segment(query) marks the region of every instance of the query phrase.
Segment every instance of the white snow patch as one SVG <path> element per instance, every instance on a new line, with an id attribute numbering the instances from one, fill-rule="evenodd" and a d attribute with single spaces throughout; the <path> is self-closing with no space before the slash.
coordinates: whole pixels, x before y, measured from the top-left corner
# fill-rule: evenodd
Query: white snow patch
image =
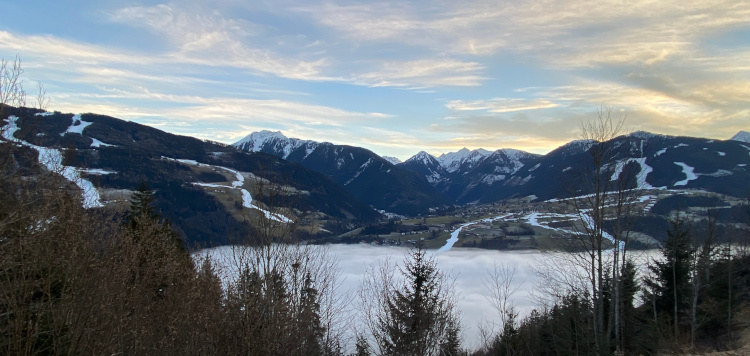
<path id="1" fill-rule="evenodd" d="M 192 184 L 205 187 L 220 188 L 230 188 L 224 184 L 210 183 L 195 182 Z"/>
<path id="2" fill-rule="evenodd" d="M 62 155 L 60 150 L 46 147 L 38 146 L 32 144 L 14 137 L 15 132 L 19 130 L 17 123 L 18 117 L 12 115 L 4 121 L 8 122 L 2 129 L 2 135 L 6 140 L 17 143 L 35 149 L 38 153 L 38 161 L 46 167 L 49 171 L 57 173 L 78 186 L 82 191 L 82 203 L 84 208 L 102 207 L 100 196 L 98 192 L 91 182 L 81 177 L 78 167 L 64 166 L 62 163 Z"/>
<path id="3" fill-rule="evenodd" d="M 252 197 L 249 192 L 245 189 L 240 189 L 242 194 L 243 204 L 244 207 L 257 210 L 263 213 L 266 218 L 272 220 L 284 223 L 293 223 L 293 221 L 285 216 L 281 214 L 277 214 L 261 208 L 253 204 L 252 203 Z"/>
<path id="4" fill-rule="evenodd" d="M 203 183 L 197 182 L 192 184 L 205 187 L 221 188 L 236 189 L 240 191 L 242 197 L 243 207 L 250 209 L 255 209 L 261 212 L 268 219 L 284 223 L 293 223 L 293 220 L 281 214 L 271 212 L 252 203 L 253 200 L 251 194 L 246 189 L 242 188 L 245 181 L 245 177 L 243 173 L 234 169 L 226 167 L 199 163 L 195 160 L 181 159 L 175 159 L 162 156 L 163 159 L 175 161 L 185 164 L 199 166 L 208 166 L 227 171 L 235 175 L 235 181 L 231 182 L 231 186 L 213 183 Z"/>
<path id="5" fill-rule="evenodd" d="M 694 167 L 689 166 L 686 164 L 682 162 L 673 162 L 677 165 L 682 167 L 682 172 L 686 175 L 686 179 L 679 181 L 674 184 L 674 186 L 685 186 L 690 181 L 697 179 L 698 177 L 694 172 Z"/>
<path id="6" fill-rule="evenodd" d="M 191 165 L 200 166 L 201 164 L 194 160 L 184 159 L 177 159 L 175 160 L 181 163 Z"/>
<path id="7" fill-rule="evenodd" d="M 719 177 L 732 175 L 733 173 L 730 171 L 722 169 L 720 169 L 716 171 L 716 172 L 708 174 L 705 173 L 697 174 L 696 175 L 702 176 Z"/>
<path id="8" fill-rule="evenodd" d="M 637 183 L 637 189 L 653 189 L 654 187 L 650 184 L 646 182 L 648 174 L 652 172 L 653 168 L 649 166 L 646 162 L 646 157 L 640 158 L 631 158 L 615 163 L 616 165 L 615 169 L 611 177 L 610 176 L 610 181 L 614 181 L 618 179 L 622 172 L 626 164 L 632 162 L 637 162 L 640 166 L 640 170 L 636 177 Z"/>
<path id="9" fill-rule="evenodd" d="M 506 176 L 504 175 L 487 175 L 480 181 L 483 183 L 488 184 L 486 185 L 491 185 L 496 182 L 500 181 L 505 180 Z"/>
<path id="10" fill-rule="evenodd" d="M 718 151 L 716 152 L 720 155 L 718 156 L 726 156 L 726 153 L 725 152 Z"/>
<path id="11" fill-rule="evenodd" d="M 673 146 L 673 148 L 686 147 L 690 146 L 689 145 L 684 143 L 680 143 L 680 144 Z"/>
<path id="12" fill-rule="evenodd" d="M 446 240 L 446 244 L 439 248 L 436 253 L 439 253 L 449 251 L 458 240 L 458 237 L 462 229 L 468 226 L 475 224 L 479 222 L 490 222 L 504 218 L 512 214 L 501 215 L 493 218 L 488 218 L 475 221 L 467 223 L 461 225 L 455 230 L 451 233 L 451 237 Z"/>
<path id="13" fill-rule="evenodd" d="M 654 157 L 660 156 L 661 155 L 665 153 L 666 153 L 667 149 L 668 148 L 664 148 L 660 150 L 655 153 Z"/>
<path id="14" fill-rule="evenodd" d="M 75 133 L 83 135 L 83 130 L 87 127 L 93 123 L 91 122 L 87 122 L 82 120 L 80 114 L 75 114 L 72 119 L 72 124 L 68 127 L 66 131 L 59 135 L 63 136 L 68 133 Z"/>
<path id="15" fill-rule="evenodd" d="M 374 162 L 373 158 L 369 158 L 364 164 L 363 163 L 353 177 L 344 184 L 345 186 L 349 184 L 357 178 Z"/>
<path id="16" fill-rule="evenodd" d="M 92 139 L 91 147 L 117 147 L 117 145 L 110 144 L 104 143 L 97 139 L 89 137 L 90 138 Z"/>
<path id="17" fill-rule="evenodd" d="M 79 172 L 87 174 L 98 175 L 103 175 L 114 174 L 118 173 L 115 171 L 111 171 L 102 169 L 88 168 L 90 169 L 78 168 Z"/>
<path id="18" fill-rule="evenodd" d="M 43 112 L 41 113 L 36 113 L 35 116 L 51 116 L 55 114 L 52 112 Z"/>

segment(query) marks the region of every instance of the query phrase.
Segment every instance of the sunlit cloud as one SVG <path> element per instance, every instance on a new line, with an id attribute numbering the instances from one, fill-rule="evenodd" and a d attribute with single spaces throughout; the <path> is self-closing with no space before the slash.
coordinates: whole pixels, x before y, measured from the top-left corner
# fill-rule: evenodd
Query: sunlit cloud
<path id="1" fill-rule="evenodd" d="M 164 4 L 151 7 L 131 7 L 120 9 L 111 17 L 113 21 L 144 26 L 165 37 L 172 43 L 175 49 L 162 54 L 164 57 L 179 63 L 186 63 L 213 66 L 224 66 L 250 69 L 287 78 L 322 80 L 328 79 L 320 76 L 321 68 L 325 66 L 325 60 L 297 60 L 279 55 L 268 49 L 251 46 L 253 38 L 259 33 L 259 27 L 247 21 L 235 19 L 228 19 L 217 12 L 195 13 Z"/>
<path id="2" fill-rule="evenodd" d="M 483 80 L 487 79 L 478 74 L 484 68 L 477 62 L 465 62 L 453 60 L 416 60 L 418 61 L 395 62 L 389 62 L 382 65 L 378 71 L 355 75 L 355 81 L 371 86 L 394 86 L 398 87 L 413 86 L 421 86 L 413 89 L 418 90 L 426 87 L 445 86 L 479 86 Z"/>
<path id="3" fill-rule="evenodd" d="M 558 106 L 558 104 L 545 100 L 541 100 L 537 99 L 533 100 L 529 100 L 520 98 L 494 98 L 489 100 L 476 100 L 472 101 L 454 100 L 446 104 L 446 107 L 452 110 L 463 111 L 475 111 L 482 110 L 497 113 L 531 110 L 550 108 Z"/>
<path id="4" fill-rule="evenodd" d="M 603 105 L 628 115 L 628 127 L 661 133 L 726 138 L 747 127 L 750 110 L 750 71 L 747 34 L 750 29 L 750 3 L 724 0 L 686 5 L 679 1 L 548 1 L 526 0 L 506 2 L 475 0 L 464 2 L 410 0 L 366 2 L 336 0 L 241 2 L 220 0 L 209 4 L 197 1 L 171 2 L 154 5 L 93 5 L 85 11 L 72 4 L 69 11 L 80 15 L 76 26 L 48 21 L 44 27 L 6 20 L 0 31 L 0 51 L 5 58 L 19 53 L 24 60 L 28 82 L 43 80 L 52 98 L 52 109 L 96 111 L 133 120 L 165 119 L 162 128 L 225 141 L 245 133 L 246 129 L 279 129 L 305 139 L 324 140 L 366 147 L 382 154 L 405 158 L 419 151 L 438 152 L 462 147 L 494 149 L 508 146 L 542 153 L 576 137 L 579 121 L 591 117 Z M 118 42 L 123 29 L 132 29 L 139 44 Z M 194 123 L 192 128 L 166 124 L 169 120 Z M 29 14 L 47 9 L 8 7 Z"/>

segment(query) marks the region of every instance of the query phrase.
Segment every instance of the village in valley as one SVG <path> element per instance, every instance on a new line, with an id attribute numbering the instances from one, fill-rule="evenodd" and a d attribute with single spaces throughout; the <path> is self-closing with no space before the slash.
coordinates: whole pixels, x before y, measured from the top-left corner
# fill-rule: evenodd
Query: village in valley
<path id="1" fill-rule="evenodd" d="M 570 247 L 570 238 L 583 234 L 585 230 L 573 199 L 553 199 L 536 203 L 534 195 L 526 198 L 504 200 L 497 203 L 433 209 L 427 215 L 420 218 L 404 218 L 392 214 L 386 222 L 355 229 L 338 236 L 336 241 L 346 243 L 356 243 L 387 246 L 413 246 L 420 242 L 427 248 L 434 249 L 442 247 L 455 233 L 458 240 L 452 247 L 494 249 L 499 250 L 562 249 Z M 721 201 L 723 205 L 710 207 L 715 210 L 728 210 L 745 202 L 723 195 L 701 191 L 678 191 L 653 189 L 640 191 L 630 204 L 633 217 L 628 223 L 631 227 L 628 236 L 634 248 L 653 248 L 659 246 L 659 239 L 649 233 L 662 228 L 654 221 L 666 223 L 667 217 L 654 215 L 651 210 L 659 200 L 668 205 L 674 199 L 709 199 L 713 201 Z M 670 213 L 692 220 L 706 220 L 708 216 L 708 207 L 695 207 L 687 209 L 676 209 Z M 643 224 L 651 224 L 657 226 L 639 226 Z"/>

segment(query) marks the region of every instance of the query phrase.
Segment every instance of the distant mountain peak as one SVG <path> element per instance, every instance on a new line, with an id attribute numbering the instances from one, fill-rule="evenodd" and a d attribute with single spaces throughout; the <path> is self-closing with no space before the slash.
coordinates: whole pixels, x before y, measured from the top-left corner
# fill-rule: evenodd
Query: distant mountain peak
<path id="1" fill-rule="evenodd" d="M 739 131 L 738 133 L 733 136 L 730 140 L 748 143 L 750 143 L 750 132 L 744 131 Z"/>
<path id="2" fill-rule="evenodd" d="M 491 154 L 502 154 L 511 159 L 515 160 L 519 160 L 525 158 L 536 157 L 540 155 L 533 154 L 525 151 L 515 149 L 507 148 L 499 149 Z"/>
<path id="3" fill-rule="evenodd" d="M 643 139 L 650 139 L 655 137 L 664 136 L 645 131 L 641 130 L 639 130 L 626 135 L 629 137 L 631 137 Z"/>
<path id="4" fill-rule="evenodd" d="M 316 142 L 287 137 L 279 131 L 262 130 L 262 131 L 254 132 L 231 145 L 246 151 L 254 152 L 263 151 L 265 146 L 273 146 L 274 150 L 283 152 L 281 158 L 286 159 L 293 150 L 304 145 L 317 146 Z M 309 149 L 314 149 L 314 146 Z"/>
<path id="5" fill-rule="evenodd" d="M 272 139 L 285 139 L 287 138 L 284 134 L 279 131 L 262 130 L 257 132 L 253 132 L 233 144 L 234 146 L 238 146 L 248 142 L 259 143 L 265 142 Z"/>
<path id="6" fill-rule="evenodd" d="M 403 163 L 412 163 L 419 162 L 424 165 L 429 167 L 430 166 L 435 166 L 435 165 L 439 166 L 440 164 L 435 157 L 428 153 L 424 151 L 420 151 L 420 152 L 408 159 Z"/>
<path id="7" fill-rule="evenodd" d="M 416 159 L 428 158 L 435 159 L 435 157 L 425 151 L 421 151 L 419 152 L 408 160 L 407 161 L 413 160 Z"/>
<path id="8" fill-rule="evenodd" d="M 582 139 L 578 140 L 575 140 L 567 143 L 560 147 L 565 148 L 577 148 L 581 150 L 581 151 L 585 151 L 589 149 L 593 145 L 595 141 L 591 139 Z"/>
<path id="9" fill-rule="evenodd" d="M 492 152 L 482 149 L 482 148 L 470 151 L 465 147 L 456 152 L 445 153 L 438 157 L 437 160 L 448 172 L 454 172 L 460 169 L 465 164 L 474 165 L 491 154 Z"/>
<path id="10" fill-rule="evenodd" d="M 394 165 L 401 163 L 403 162 L 399 159 L 400 158 L 389 156 L 382 156 L 382 158 Z"/>

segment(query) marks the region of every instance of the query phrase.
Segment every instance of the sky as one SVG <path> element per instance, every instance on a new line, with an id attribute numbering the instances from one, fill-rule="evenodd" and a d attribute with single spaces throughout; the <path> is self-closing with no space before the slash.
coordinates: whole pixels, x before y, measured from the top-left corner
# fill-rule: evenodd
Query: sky
<path id="1" fill-rule="evenodd" d="M 285 136 L 359 146 L 403 160 L 423 150 L 436 155 L 465 148 L 513 148 L 542 154 L 580 136 L 581 122 L 596 119 L 599 111 L 610 109 L 614 117 L 626 117 L 625 130 L 726 139 L 741 130 L 750 130 L 750 1 L 635 0 L 631 1 L 490 1 L 394 0 L 390 1 L 234 0 L 157 2 L 149 1 L 0 1 L 0 58 L 21 56 L 29 106 L 35 105 L 36 81 L 42 82 L 51 101 L 48 109 L 77 113 L 91 112 L 130 120 L 178 134 L 231 143 L 256 130 L 281 131 Z"/>

